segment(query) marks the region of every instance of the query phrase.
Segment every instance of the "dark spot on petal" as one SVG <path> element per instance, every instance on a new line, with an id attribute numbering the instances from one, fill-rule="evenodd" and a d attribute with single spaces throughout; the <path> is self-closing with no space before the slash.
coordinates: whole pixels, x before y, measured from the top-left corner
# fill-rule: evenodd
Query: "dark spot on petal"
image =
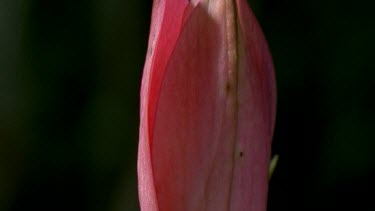
<path id="1" fill-rule="evenodd" d="M 244 156 L 243 155 L 243 152 L 242 151 L 239 153 L 240 157 Z"/>
<path id="2" fill-rule="evenodd" d="M 230 92 L 231 88 L 231 86 L 229 82 L 228 83 L 227 81 L 226 85 L 225 89 L 226 87 L 226 92 Z"/>

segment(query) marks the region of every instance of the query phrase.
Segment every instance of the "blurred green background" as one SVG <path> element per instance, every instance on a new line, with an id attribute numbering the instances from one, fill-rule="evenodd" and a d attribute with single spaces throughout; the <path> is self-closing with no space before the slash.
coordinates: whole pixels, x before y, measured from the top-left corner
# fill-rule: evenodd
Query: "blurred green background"
<path id="1" fill-rule="evenodd" d="M 110 211 L 139 210 L 137 195 L 136 162 L 138 135 L 139 89 L 147 43 L 152 1 L 130 0 L 0 0 L 0 211 L 37 210 L 67 210 Z M 375 21 L 372 1 L 359 0 L 349 3 L 337 0 L 326 1 L 268 0 L 251 0 L 251 4 L 268 40 L 275 64 L 278 87 L 278 112 L 273 151 L 281 156 L 270 184 L 268 210 L 374 210 L 371 205 L 375 165 L 375 120 L 374 104 L 375 79 L 374 51 Z"/>

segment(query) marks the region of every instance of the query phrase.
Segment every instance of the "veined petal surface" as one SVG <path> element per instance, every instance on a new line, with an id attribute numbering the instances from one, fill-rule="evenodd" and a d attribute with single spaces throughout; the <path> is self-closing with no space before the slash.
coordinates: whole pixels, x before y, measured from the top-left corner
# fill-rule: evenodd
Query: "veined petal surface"
<path id="1" fill-rule="evenodd" d="M 244 0 L 203 0 L 191 2 L 179 7 L 182 12 L 173 23 L 178 29 L 171 42 L 167 44 L 164 40 L 163 27 L 159 26 L 160 30 L 151 29 L 151 33 L 156 30 L 158 34 L 155 39 L 150 34 L 149 54 L 146 62 L 142 85 L 141 100 L 141 118 L 138 166 L 140 201 L 142 210 L 238 210 L 265 211 L 268 185 L 267 176 L 275 112 L 275 82 L 271 57 L 266 42 L 254 16 Z M 159 18 L 154 16 L 155 10 L 160 11 L 154 7 L 153 20 Z"/>

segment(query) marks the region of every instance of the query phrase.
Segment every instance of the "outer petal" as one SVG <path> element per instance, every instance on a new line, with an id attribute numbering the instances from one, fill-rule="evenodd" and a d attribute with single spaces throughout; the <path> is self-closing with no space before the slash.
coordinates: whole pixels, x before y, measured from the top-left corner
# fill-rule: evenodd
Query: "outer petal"
<path id="1" fill-rule="evenodd" d="M 154 184 L 153 172 L 151 164 L 150 149 L 151 138 L 150 125 L 153 125 L 155 109 L 161 82 L 165 69 L 166 64 L 178 38 L 181 27 L 184 21 L 184 17 L 190 13 L 191 9 L 187 0 L 155 0 L 153 6 L 151 25 L 147 56 L 143 74 L 141 91 L 140 126 L 140 136 L 138 156 L 138 177 L 139 197 L 141 209 L 149 211 L 158 210 L 158 206 Z M 152 116 L 149 111 L 151 109 Z"/>
<path id="2" fill-rule="evenodd" d="M 231 210 L 238 210 L 265 211 L 266 207 L 268 186 L 268 175 L 269 161 L 276 108 L 276 93 L 274 71 L 272 60 L 266 41 L 256 19 L 247 4 L 246 0 L 237 0 L 238 28 L 238 38 L 239 42 L 238 47 L 239 57 L 238 88 L 238 146 L 244 154 L 236 163 L 233 177 Z"/>

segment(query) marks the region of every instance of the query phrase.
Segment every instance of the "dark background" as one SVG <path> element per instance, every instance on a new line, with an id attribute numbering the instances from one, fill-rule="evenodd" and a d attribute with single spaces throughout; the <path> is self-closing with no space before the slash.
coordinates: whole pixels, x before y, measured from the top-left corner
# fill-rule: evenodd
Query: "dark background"
<path id="1" fill-rule="evenodd" d="M 113 211 L 138 210 L 136 174 L 136 161 L 138 137 L 139 88 L 147 45 L 151 6 L 152 1 L 130 0 L 0 0 L 0 211 L 47 210 Z M 278 110 L 273 151 L 281 156 L 270 184 L 269 199 L 269 211 L 294 210 L 374 210 L 373 200 L 375 159 L 374 111 L 375 71 L 374 54 L 375 22 L 373 1 L 356 0 L 349 3 L 337 0 L 251 0 L 251 4 L 267 38 L 275 62 L 278 90 Z"/>

